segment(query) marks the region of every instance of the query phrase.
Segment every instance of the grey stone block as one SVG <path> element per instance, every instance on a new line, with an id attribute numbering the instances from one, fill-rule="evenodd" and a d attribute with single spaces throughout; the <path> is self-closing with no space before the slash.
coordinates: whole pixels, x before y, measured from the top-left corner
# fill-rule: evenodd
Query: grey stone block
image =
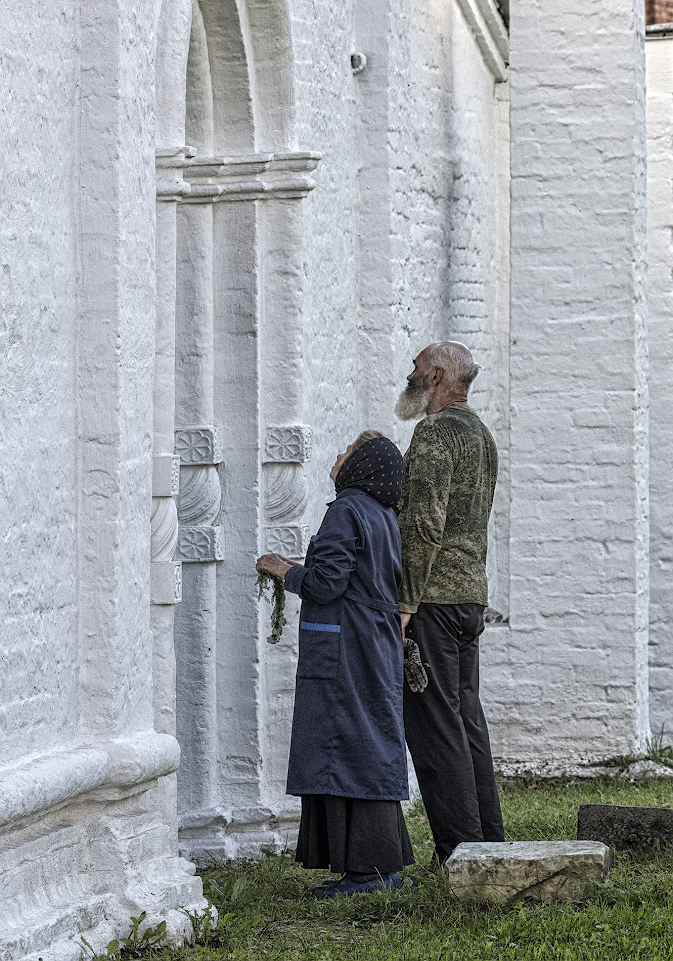
<path id="1" fill-rule="evenodd" d="M 601 880 L 608 872 L 610 865 L 610 850 L 605 844 L 593 841 L 565 841 L 541 842 L 480 842 L 459 844 L 443 867 L 452 893 L 461 900 L 508 904 L 525 899 L 540 901 L 579 901 L 583 899 L 588 885 Z"/>
<path id="2" fill-rule="evenodd" d="M 673 810 L 666 808 L 656 808 L 614 805 L 581 805 L 578 814 L 578 839 L 599 841 L 619 850 L 665 851 L 673 848 Z"/>

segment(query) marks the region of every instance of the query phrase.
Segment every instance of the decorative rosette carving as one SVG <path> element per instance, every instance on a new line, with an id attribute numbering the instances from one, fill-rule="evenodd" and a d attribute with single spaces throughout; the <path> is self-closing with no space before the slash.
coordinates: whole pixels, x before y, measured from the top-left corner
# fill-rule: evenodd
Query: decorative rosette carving
<path id="1" fill-rule="evenodd" d="M 151 562 L 166 562 L 171 560 L 176 546 L 178 535 L 178 519 L 176 506 L 172 497 L 152 497 L 151 527 Z"/>
<path id="2" fill-rule="evenodd" d="M 312 451 L 312 433 L 311 428 L 305 425 L 296 425 L 292 426 L 270 426 L 266 428 L 265 445 L 265 462 L 293 463 L 302 463 L 310 460 Z"/>
<path id="3" fill-rule="evenodd" d="M 196 425 L 182 428 L 175 431 L 175 449 L 183 465 L 197 465 L 216 464 L 222 462 L 222 437 L 220 425 Z"/>
<path id="4" fill-rule="evenodd" d="M 224 556 L 223 541 L 223 528 L 219 526 L 180 528 L 177 558 L 184 562 L 210 562 L 222 560 Z"/>
<path id="5" fill-rule="evenodd" d="M 221 495 L 221 487 L 217 470 L 212 466 L 198 466 L 188 467 L 181 468 L 180 489 L 178 504 L 178 513 L 180 524 L 184 526 L 190 526 L 211 525 L 219 514 Z"/>
<path id="6" fill-rule="evenodd" d="M 300 520 L 308 504 L 308 482 L 304 474 L 303 469 L 300 464 L 287 464 L 285 465 L 266 465 L 264 470 L 265 478 L 265 507 L 267 516 L 270 521 L 278 523 L 296 521 Z"/>
<path id="7" fill-rule="evenodd" d="M 300 558 L 304 556 L 308 547 L 309 533 L 306 525 L 286 525 L 266 528 L 266 548 L 268 552 L 276 552 L 291 558 Z"/>

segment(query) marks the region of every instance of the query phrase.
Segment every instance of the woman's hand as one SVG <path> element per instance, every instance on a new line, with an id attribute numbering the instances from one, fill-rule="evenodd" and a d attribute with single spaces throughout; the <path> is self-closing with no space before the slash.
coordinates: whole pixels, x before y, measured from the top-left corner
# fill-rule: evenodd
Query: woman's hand
<path id="1" fill-rule="evenodd" d="M 296 566 L 303 567 L 304 565 L 300 562 L 289 558 L 283 555 L 276 554 L 273 556 L 279 558 L 290 566 Z"/>
<path id="2" fill-rule="evenodd" d="M 275 553 L 262 555 L 256 562 L 256 568 L 257 572 L 267 572 L 275 576 L 284 577 L 288 570 L 294 565 L 287 560 L 282 555 Z"/>

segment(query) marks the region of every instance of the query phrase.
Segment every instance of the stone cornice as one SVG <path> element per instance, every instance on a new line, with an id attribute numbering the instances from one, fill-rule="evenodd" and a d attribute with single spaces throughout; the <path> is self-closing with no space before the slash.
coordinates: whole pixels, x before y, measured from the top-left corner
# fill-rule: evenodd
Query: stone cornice
<path id="1" fill-rule="evenodd" d="M 230 157 L 196 157 L 184 173 L 190 185 L 190 193 L 182 199 L 194 203 L 252 200 L 268 198 L 302 199 L 314 188 L 315 182 L 307 175 L 315 169 L 321 158 L 320 154 L 312 152 L 288 152 L 284 153 L 262 153 L 250 156 Z"/>
<path id="2" fill-rule="evenodd" d="M 166 202 L 177 202 L 190 193 L 191 189 L 190 185 L 183 177 L 183 170 L 189 166 L 196 152 L 194 147 L 186 146 L 178 146 L 176 147 L 158 147 L 155 152 L 155 163 L 157 175 L 156 189 L 157 193 L 157 199 Z"/>
<path id="3" fill-rule="evenodd" d="M 507 80 L 507 66 L 509 59 L 509 36 L 501 15 L 493 0 L 456 0 L 475 37 L 485 63 L 497 82 Z"/>

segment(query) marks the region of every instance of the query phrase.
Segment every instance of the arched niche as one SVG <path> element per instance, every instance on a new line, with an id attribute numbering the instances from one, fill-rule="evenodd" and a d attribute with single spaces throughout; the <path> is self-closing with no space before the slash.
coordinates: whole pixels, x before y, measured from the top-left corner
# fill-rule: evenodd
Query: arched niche
<path id="1" fill-rule="evenodd" d="M 153 602 L 154 661 L 163 671 L 163 682 L 155 685 L 155 723 L 176 730 L 183 756 L 172 796 L 186 825 L 180 845 L 189 858 L 210 850 L 220 857 L 237 850 L 234 834 L 244 836 L 259 821 L 269 796 L 281 808 L 285 797 L 268 755 L 264 722 L 268 677 L 263 667 L 254 566 L 260 542 L 282 530 L 266 508 L 264 478 L 271 472 L 294 482 L 301 471 L 282 464 L 261 467 L 267 415 L 277 423 L 301 421 L 302 198 L 314 187 L 309 177 L 320 155 L 294 151 L 294 70 L 288 5 L 284 0 L 163 0 L 159 14 L 156 88 L 158 192 L 154 456 L 179 455 L 179 488 L 175 524 L 176 548 L 170 562 L 182 577 L 181 604 L 165 613 L 169 598 Z M 293 509 L 284 520 L 291 535 L 303 544 L 302 501 L 290 498 Z M 223 840 L 219 812 L 226 808 L 233 826 Z M 166 513 L 174 506 L 164 489 L 153 498 Z M 281 696 L 288 697 L 289 683 L 280 672 Z M 263 409 L 269 397 L 280 398 L 273 410 Z"/>

